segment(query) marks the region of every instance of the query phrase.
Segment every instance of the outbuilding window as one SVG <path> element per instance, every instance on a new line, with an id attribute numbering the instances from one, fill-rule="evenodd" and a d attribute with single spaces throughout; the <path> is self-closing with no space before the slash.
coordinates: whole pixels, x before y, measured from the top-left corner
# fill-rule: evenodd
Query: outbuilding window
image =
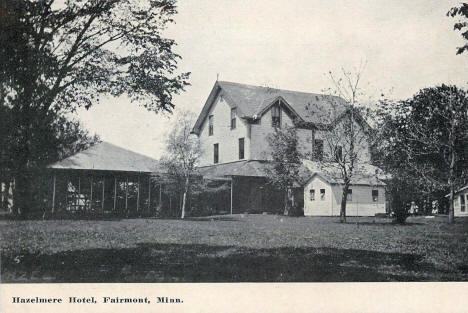
<path id="1" fill-rule="evenodd" d="M 310 189 L 309 196 L 310 194 L 310 201 L 315 201 L 315 191 L 314 189 Z"/>
<path id="2" fill-rule="evenodd" d="M 373 202 L 377 202 L 378 200 L 378 190 L 372 190 L 372 198 Z"/>
<path id="3" fill-rule="evenodd" d="M 320 198 L 322 201 L 325 200 L 325 189 L 320 189 Z"/>
<path id="4" fill-rule="evenodd" d="M 460 195 L 460 196 L 461 212 L 465 212 L 466 204 L 464 195 Z"/>
<path id="5" fill-rule="evenodd" d="M 349 201 L 352 201 L 352 189 L 348 189 L 347 194 L 347 199 L 345 200 Z"/>

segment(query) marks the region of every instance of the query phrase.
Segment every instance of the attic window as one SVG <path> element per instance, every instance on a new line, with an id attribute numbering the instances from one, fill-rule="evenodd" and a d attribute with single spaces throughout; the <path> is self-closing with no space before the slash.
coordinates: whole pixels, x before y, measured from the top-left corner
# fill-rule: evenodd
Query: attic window
<path id="1" fill-rule="evenodd" d="M 281 112 L 279 104 L 279 102 L 275 104 L 274 104 L 271 109 L 272 119 L 272 127 L 279 128 L 281 127 Z"/>
<path id="2" fill-rule="evenodd" d="M 231 108 L 231 130 L 235 129 L 236 127 L 236 117 L 237 111 L 236 113 L 236 108 L 234 107 L 235 108 Z"/>
<path id="3" fill-rule="evenodd" d="M 213 125 L 214 119 L 213 115 L 210 115 L 209 118 L 209 136 L 213 135 L 214 131 L 214 127 Z"/>

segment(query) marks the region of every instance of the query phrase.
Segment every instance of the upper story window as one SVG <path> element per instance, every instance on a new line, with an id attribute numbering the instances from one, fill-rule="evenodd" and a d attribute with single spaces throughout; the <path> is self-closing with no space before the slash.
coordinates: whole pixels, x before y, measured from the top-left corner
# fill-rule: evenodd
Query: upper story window
<path id="1" fill-rule="evenodd" d="M 281 127 L 281 112 L 279 104 L 274 104 L 271 109 L 272 119 L 272 127 Z"/>
<path id="2" fill-rule="evenodd" d="M 465 212 L 466 204 L 464 195 L 462 195 L 464 194 L 460 195 L 460 200 L 461 212 Z"/>
<path id="3" fill-rule="evenodd" d="M 210 115 L 209 118 L 209 136 L 213 135 L 214 131 L 214 127 L 213 124 L 214 126 L 213 122 L 214 124 L 214 119 L 213 115 Z"/>
<path id="4" fill-rule="evenodd" d="M 342 146 L 337 146 L 335 152 L 335 157 L 337 162 L 341 161 L 342 159 Z"/>
<path id="5" fill-rule="evenodd" d="M 239 158 L 240 160 L 245 158 L 244 141 L 245 141 L 244 138 L 239 138 Z"/>
<path id="6" fill-rule="evenodd" d="M 372 190 L 372 198 L 373 202 L 377 202 L 378 200 L 378 190 Z"/>
<path id="7" fill-rule="evenodd" d="M 352 201 L 352 189 L 348 189 L 347 194 L 347 199 L 345 200 L 349 201 Z"/>
<path id="8" fill-rule="evenodd" d="M 323 160 L 323 140 L 321 139 L 315 139 L 314 142 L 314 155 L 317 160 Z"/>
<path id="9" fill-rule="evenodd" d="M 320 189 L 320 198 L 322 201 L 325 200 L 325 189 Z"/>
<path id="10" fill-rule="evenodd" d="M 231 130 L 236 128 L 236 120 L 237 112 L 236 108 L 231 108 Z"/>
<path id="11" fill-rule="evenodd" d="M 213 163 L 216 164 L 219 162 L 219 144 L 217 143 L 215 144 L 214 145 L 214 159 Z"/>

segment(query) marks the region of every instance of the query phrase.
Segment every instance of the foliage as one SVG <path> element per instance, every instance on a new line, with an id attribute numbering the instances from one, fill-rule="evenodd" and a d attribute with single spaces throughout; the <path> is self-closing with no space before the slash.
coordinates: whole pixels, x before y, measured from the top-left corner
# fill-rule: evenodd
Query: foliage
<path id="1" fill-rule="evenodd" d="M 454 7 L 450 9 L 447 13 L 447 16 L 453 17 L 459 17 L 459 19 L 454 25 L 454 30 L 461 31 L 462 33 L 462 37 L 466 40 L 468 40 L 468 3 L 461 3 L 459 7 Z M 466 44 L 462 46 L 457 48 L 457 54 L 461 54 L 467 50 L 468 50 L 468 43 L 466 43 Z"/>
<path id="2" fill-rule="evenodd" d="M 267 170 L 267 178 L 270 183 L 285 194 L 284 210 L 284 214 L 287 215 L 291 214 L 296 215 L 298 213 L 293 200 L 292 191 L 294 184 L 298 182 L 299 173 L 302 155 L 298 149 L 298 135 L 295 127 L 291 126 L 282 128 L 275 128 L 273 133 L 267 137 L 271 152 L 271 168 Z"/>
<path id="3" fill-rule="evenodd" d="M 467 178 L 468 140 L 468 99 L 465 91 L 455 86 L 442 85 L 437 87 L 423 89 L 410 99 L 398 102 L 384 102 L 380 107 L 379 137 L 382 142 L 379 155 L 381 162 L 394 176 L 399 177 L 400 181 L 406 181 L 408 188 L 404 193 L 411 195 L 423 192 L 429 194 L 439 191 L 445 191 L 450 190 L 452 197 L 455 189 L 465 183 Z M 453 205 L 449 211 L 449 221 L 453 221 Z"/>
<path id="4" fill-rule="evenodd" d="M 16 177 L 16 189 L 22 193 L 31 188 L 27 175 L 45 163 L 41 150 L 51 146 L 54 150 L 57 144 L 47 141 L 61 136 L 49 136 L 47 129 L 67 128 L 64 117 L 79 107 L 89 108 L 98 101 L 101 94 L 108 94 L 114 96 L 125 94 L 132 100 L 151 111 L 171 111 L 173 107 L 172 96 L 185 89 L 189 73 L 176 74 L 177 61 L 181 57 L 173 52 L 175 41 L 162 37 L 162 32 L 173 20 L 173 15 L 177 13 L 175 0 L 111 0 L 107 1 L 87 0 L 76 1 L 36 0 L 5 0 L 0 9 L 0 97 L 1 122 L 8 121 L 8 126 L 2 125 L 0 136 L 2 140 L 2 172 L 8 171 Z M 15 202 L 24 209 L 28 209 L 27 203 Z M 61 126 L 55 123 L 65 123 Z"/>
<path id="5" fill-rule="evenodd" d="M 181 217 L 184 219 L 188 192 L 190 192 L 190 185 L 197 173 L 196 166 L 201 153 L 200 144 L 198 137 L 190 133 L 197 117 L 192 112 L 186 111 L 181 111 L 176 117 L 172 130 L 169 133 L 166 143 L 167 154 L 161 158 L 161 163 L 165 171 L 173 182 L 175 187 L 183 194 Z"/>

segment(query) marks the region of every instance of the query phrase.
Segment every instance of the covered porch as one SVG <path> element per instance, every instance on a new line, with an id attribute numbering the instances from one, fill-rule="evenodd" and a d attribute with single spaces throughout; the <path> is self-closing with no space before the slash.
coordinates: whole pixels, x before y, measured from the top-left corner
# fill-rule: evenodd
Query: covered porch
<path id="1" fill-rule="evenodd" d="M 77 214 L 132 216 L 149 216 L 154 214 L 158 207 L 162 206 L 167 195 L 163 194 L 164 187 L 162 182 L 158 182 L 153 173 L 158 173 L 158 178 L 162 175 L 157 160 L 142 155 L 105 142 L 101 142 L 90 148 L 49 166 L 48 173 L 50 180 L 50 190 L 46 205 L 52 214 L 68 213 Z"/>

